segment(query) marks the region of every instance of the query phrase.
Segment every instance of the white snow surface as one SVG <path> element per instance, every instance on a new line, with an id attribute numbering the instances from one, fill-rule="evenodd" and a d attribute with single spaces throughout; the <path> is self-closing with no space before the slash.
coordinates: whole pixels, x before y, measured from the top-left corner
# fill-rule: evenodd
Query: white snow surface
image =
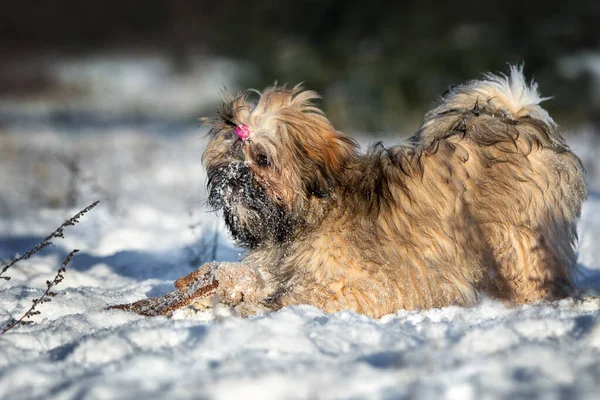
<path id="1" fill-rule="evenodd" d="M 67 267 L 66 278 L 55 290 L 53 301 L 39 306 L 32 325 L 20 326 L 0 336 L 0 399 L 135 399 L 139 398 L 292 399 L 316 398 L 349 399 L 369 398 L 482 399 L 495 398 L 600 399 L 600 301 L 596 296 L 600 287 L 600 196 L 595 173 L 590 176 L 590 194 L 579 225 L 580 288 L 585 292 L 580 299 L 513 307 L 485 298 L 474 308 L 451 307 L 424 311 L 401 311 L 375 320 L 349 311 L 330 315 L 310 306 L 291 307 L 245 320 L 225 313 L 177 311 L 172 318 L 149 318 L 117 310 L 105 311 L 106 306 L 163 294 L 172 289 L 173 280 L 192 271 L 202 260 L 235 260 L 240 253 L 231 243 L 218 216 L 208 210 L 204 203 L 206 178 L 199 159 L 206 143 L 201 130 L 182 128 L 171 134 L 128 126 L 69 132 L 53 129 L 20 130 L 14 127 L 0 132 L 0 259 L 8 260 L 32 247 L 77 211 L 98 198 L 102 203 L 83 217 L 77 225 L 66 229 L 64 239 L 53 240 L 55 245 L 6 271 L 11 281 L 0 281 L 0 327 L 12 317 L 20 317 L 45 288 L 45 281 L 53 278 L 64 256 L 75 247 L 81 250 Z M 569 140 L 591 171 L 596 171 L 598 144 L 593 135 L 579 134 Z"/>

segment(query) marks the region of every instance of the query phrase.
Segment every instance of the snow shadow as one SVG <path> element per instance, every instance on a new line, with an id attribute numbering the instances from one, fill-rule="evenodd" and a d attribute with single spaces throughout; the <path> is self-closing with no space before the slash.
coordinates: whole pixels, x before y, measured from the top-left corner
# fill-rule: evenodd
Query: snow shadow
<path id="1" fill-rule="evenodd" d="M 600 191 L 592 188 L 588 188 L 588 198 L 586 204 L 584 204 L 584 211 L 578 228 L 580 252 L 592 253 L 582 258 L 586 261 L 577 264 L 577 277 L 576 279 L 577 287 L 584 291 L 593 295 L 600 295 L 600 270 L 597 263 L 597 238 L 600 226 L 600 218 L 598 218 L 598 206 L 600 203 Z M 588 213 L 584 212 L 587 204 Z"/>
<path id="2" fill-rule="evenodd" d="M 576 286 L 580 289 L 587 293 L 595 295 L 600 295 L 600 269 L 593 269 L 581 264 L 577 264 L 577 271 L 578 275 L 576 281 Z"/>
<path id="3" fill-rule="evenodd" d="M 76 254 L 73 258 L 68 268 L 81 272 L 89 271 L 93 267 L 99 264 L 103 264 L 116 274 L 139 281 L 150 279 L 157 279 L 174 280 L 200 266 L 200 264 L 191 265 L 186 258 L 189 251 L 189 246 L 158 252 L 131 250 L 119 251 L 107 256 L 92 255 L 83 250 Z M 39 236 L 5 236 L 0 238 L 0 259 L 4 262 L 12 260 L 16 254 L 24 254 L 42 241 L 45 237 Z M 220 242 L 215 261 L 234 261 L 238 259 L 239 250 Z M 68 254 L 67 250 L 58 246 L 50 246 L 37 253 L 40 256 L 56 256 L 58 260 L 56 266 L 58 270 L 58 265 Z M 32 261 L 24 260 L 20 263 L 30 262 Z M 203 262 L 213 261 L 208 259 Z"/>
<path id="4" fill-rule="evenodd" d="M 379 369 L 399 369 L 405 367 L 410 363 L 406 359 L 407 355 L 405 351 L 383 351 L 370 354 L 357 358 L 357 362 L 364 362 L 373 367 Z"/>

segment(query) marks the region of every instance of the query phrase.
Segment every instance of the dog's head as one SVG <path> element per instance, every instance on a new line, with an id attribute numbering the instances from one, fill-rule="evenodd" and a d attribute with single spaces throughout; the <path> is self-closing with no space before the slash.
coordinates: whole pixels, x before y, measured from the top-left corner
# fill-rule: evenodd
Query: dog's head
<path id="1" fill-rule="evenodd" d="M 203 161 L 207 169 L 209 190 L 209 205 L 223 210 L 227 225 L 238 244 L 247 247 L 256 248 L 286 241 L 293 235 L 296 227 L 311 219 L 312 205 L 328 197 L 342 178 L 344 167 L 356 153 L 356 142 L 334 129 L 321 110 L 312 103 L 318 96 L 315 92 L 304 90 L 297 86 L 292 89 L 274 86 L 262 92 L 248 91 L 233 98 L 227 97 L 214 118 L 208 122 L 212 125 L 209 134 L 211 140 L 203 156 Z M 253 93 L 259 96 L 254 103 L 250 98 Z"/>

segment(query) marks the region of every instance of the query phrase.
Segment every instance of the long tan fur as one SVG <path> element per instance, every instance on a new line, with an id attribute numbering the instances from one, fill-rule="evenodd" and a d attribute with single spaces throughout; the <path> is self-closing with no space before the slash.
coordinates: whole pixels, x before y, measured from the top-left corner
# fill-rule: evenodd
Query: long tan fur
<path id="1" fill-rule="evenodd" d="M 211 140 L 203 157 L 209 175 L 210 203 L 222 210 L 235 240 L 250 250 L 240 264 L 227 264 L 227 268 L 250 269 L 262 279 L 263 301 L 244 304 L 243 296 L 234 306 L 243 314 L 295 304 L 311 304 L 331 313 L 346 309 L 376 317 L 399 310 L 474 304 L 482 293 L 517 303 L 562 298 L 572 293 L 575 261 L 576 222 L 586 195 L 582 165 L 559 134 L 557 126 L 542 107 L 536 84 L 526 83 L 521 69 L 513 67 L 509 77 L 492 75 L 452 89 L 441 100 L 440 104 L 426 115 L 420 130 L 404 144 L 389 148 L 377 143 L 362 155 L 354 141 L 335 129 L 313 102 L 318 95 L 300 88 L 271 87 L 260 93 L 255 103 L 246 94 L 227 100 L 212 123 Z M 234 134 L 235 127 L 243 124 L 251 130 L 250 139 L 243 141 Z"/>

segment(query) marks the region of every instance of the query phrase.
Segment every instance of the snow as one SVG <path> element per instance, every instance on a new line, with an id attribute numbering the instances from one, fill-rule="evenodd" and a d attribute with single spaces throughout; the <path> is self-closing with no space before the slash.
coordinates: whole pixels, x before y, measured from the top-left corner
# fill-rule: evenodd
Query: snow
<path id="1" fill-rule="evenodd" d="M 82 130 L 9 127 L 0 132 L 0 187 L 0 259 L 8 260 L 32 247 L 72 215 L 98 198 L 102 202 L 48 249 L 8 270 L 11 281 L 0 281 L 0 327 L 12 316 L 19 317 L 43 291 L 68 252 L 75 248 L 82 250 L 72 260 L 52 302 L 38 306 L 41 314 L 33 318 L 35 324 L 18 327 L 0 336 L 0 399 L 57 398 L 213 398 L 217 399 L 372 398 L 480 399 L 493 398 L 597 399 L 600 393 L 600 299 L 592 296 L 600 291 L 600 179 L 594 174 L 599 146 L 593 135 L 580 133 L 569 139 L 590 171 L 590 194 L 579 225 L 580 288 L 587 290 L 581 299 L 511 307 L 487 298 L 474 308 L 451 307 L 424 311 L 400 311 L 377 320 L 350 312 L 327 314 L 310 306 L 299 306 L 243 320 L 221 311 L 200 313 L 179 309 L 171 319 L 161 317 L 149 318 L 117 310 L 105 311 L 104 307 L 170 292 L 173 280 L 192 271 L 200 262 L 216 259 L 224 262 L 237 259 L 241 250 L 234 248 L 219 217 L 206 208 L 205 175 L 199 160 L 205 145 L 204 131 L 184 126 L 139 129 L 134 126 L 88 127 Z"/>

